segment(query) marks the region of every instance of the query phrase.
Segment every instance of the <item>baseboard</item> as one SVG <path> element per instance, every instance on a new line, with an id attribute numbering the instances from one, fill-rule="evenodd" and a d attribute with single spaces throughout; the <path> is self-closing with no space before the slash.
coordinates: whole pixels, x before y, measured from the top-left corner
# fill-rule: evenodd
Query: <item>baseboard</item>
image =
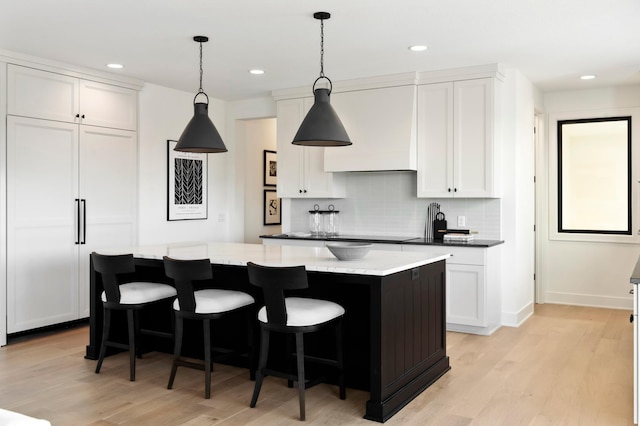
<path id="1" fill-rule="evenodd" d="M 502 312 L 501 319 L 502 325 L 512 327 L 518 327 L 524 323 L 529 317 L 533 315 L 534 311 L 534 303 L 530 302 L 522 308 L 517 312 Z"/>
<path id="2" fill-rule="evenodd" d="M 557 292 L 545 292 L 544 302 L 548 303 L 583 306 L 603 308 L 629 310 L 633 310 L 633 300 L 631 296 L 625 297 L 617 297 L 594 295 L 577 294 Z"/>

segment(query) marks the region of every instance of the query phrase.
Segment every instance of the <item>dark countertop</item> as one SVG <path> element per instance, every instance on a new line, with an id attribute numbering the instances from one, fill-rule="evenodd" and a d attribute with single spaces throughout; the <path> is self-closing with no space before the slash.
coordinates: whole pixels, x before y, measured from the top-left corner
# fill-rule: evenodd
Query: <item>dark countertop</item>
<path id="1" fill-rule="evenodd" d="M 440 246 L 472 247 L 477 248 L 486 248 L 496 246 L 505 242 L 501 240 L 487 240 L 477 239 L 467 242 L 451 242 L 435 241 L 431 239 L 426 239 L 422 237 L 392 236 L 356 235 L 340 235 L 332 237 L 318 237 L 301 235 L 283 234 L 273 234 L 271 235 L 261 235 L 260 238 L 270 239 L 297 240 L 335 241 L 346 242 L 367 242 L 372 243 L 395 244 L 427 245 Z"/>

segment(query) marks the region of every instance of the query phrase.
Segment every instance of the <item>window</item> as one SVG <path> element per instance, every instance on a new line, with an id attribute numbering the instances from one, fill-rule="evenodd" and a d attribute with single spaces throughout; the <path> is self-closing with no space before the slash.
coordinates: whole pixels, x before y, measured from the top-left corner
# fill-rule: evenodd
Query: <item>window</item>
<path id="1" fill-rule="evenodd" d="M 631 235 L 632 222 L 631 207 L 631 117 L 608 117 L 601 118 L 558 121 L 558 233 L 582 233 Z"/>

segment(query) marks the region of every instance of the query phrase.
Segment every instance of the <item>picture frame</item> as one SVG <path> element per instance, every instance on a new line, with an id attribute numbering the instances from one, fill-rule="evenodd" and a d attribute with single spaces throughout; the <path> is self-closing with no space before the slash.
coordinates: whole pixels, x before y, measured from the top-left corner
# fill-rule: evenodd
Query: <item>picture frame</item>
<path id="1" fill-rule="evenodd" d="M 167 221 L 208 219 L 208 179 L 207 154 L 175 151 L 177 141 L 168 140 L 167 147 Z"/>
<path id="2" fill-rule="evenodd" d="M 264 150 L 263 155 L 264 162 L 263 167 L 263 182 L 264 186 L 277 186 L 277 152 L 269 150 Z"/>
<path id="3" fill-rule="evenodd" d="M 281 223 L 282 212 L 281 211 L 281 199 L 277 197 L 277 191 L 275 190 L 268 189 L 264 191 L 263 223 L 265 226 L 272 225 L 280 225 Z"/>

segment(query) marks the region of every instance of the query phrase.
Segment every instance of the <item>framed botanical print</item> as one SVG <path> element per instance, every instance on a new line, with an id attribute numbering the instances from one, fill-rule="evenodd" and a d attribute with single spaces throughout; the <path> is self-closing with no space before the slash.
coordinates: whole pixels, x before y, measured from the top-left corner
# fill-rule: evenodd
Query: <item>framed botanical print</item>
<path id="1" fill-rule="evenodd" d="M 277 197 L 277 193 L 276 190 L 264 190 L 264 225 L 281 225 L 281 199 Z"/>
<path id="2" fill-rule="evenodd" d="M 263 177 L 264 186 L 277 186 L 277 155 L 276 151 L 264 150 L 264 179 Z"/>
<path id="3" fill-rule="evenodd" d="M 207 219 L 207 154 L 201 153 L 184 152 L 174 151 L 177 141 L 169 140 L 167 149 L 168 169 L 167 194 L 167 220 Z"/>

